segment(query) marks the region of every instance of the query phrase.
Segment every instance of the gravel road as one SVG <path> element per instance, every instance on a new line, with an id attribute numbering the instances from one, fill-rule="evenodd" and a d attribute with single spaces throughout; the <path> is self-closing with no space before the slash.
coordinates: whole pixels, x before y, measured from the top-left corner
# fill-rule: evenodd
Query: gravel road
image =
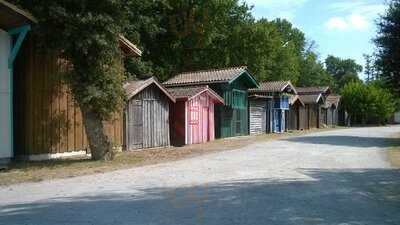
<path id="1" fill-rule="evenodd" d="M 101 174 L 65 179 L 0 187 L 0 225 L 55 225 L 59 224 L 100 225 L 125 225 L 129 224 L 158 225 L 204 224 L 217 225 L 253 224 L 284 225 L 373 225 L 400 224 L 400 170 L 391 167 L 387 159 L 386 148 L 400 143 L 391 136 L 400 132 L 400 126 L 373 128 L 355 128 L 322 132 L 270 142 L 258 142 L 237 150 L 215 153 L 179 161 Z"/>

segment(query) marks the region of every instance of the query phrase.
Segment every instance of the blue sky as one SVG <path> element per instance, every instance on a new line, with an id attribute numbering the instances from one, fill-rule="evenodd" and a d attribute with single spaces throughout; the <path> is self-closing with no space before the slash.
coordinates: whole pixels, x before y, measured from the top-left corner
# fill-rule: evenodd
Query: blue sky
<path id="1" fill-rule="evenodd" d="M 331 54 L 343 58 L 351 58 L 356 60 L 359 64 L 364 65 L 363 53 L 370 54 L 374 51 L 374 45 L 371 40 L 375 37 L 376 31 L 375 21 L 379 18 L 379 14 L 383 14 L 386 8 L 385 0 L 244 0 L 250 5 L 254 6 L 253 13 L 256 18 L 264 18 L 273 19 L 278 17 L 287 19 L 304 32 L 307 38 L 316 41 L 317 49 L 321 59 L 325 59 L 327 55 Z"/>

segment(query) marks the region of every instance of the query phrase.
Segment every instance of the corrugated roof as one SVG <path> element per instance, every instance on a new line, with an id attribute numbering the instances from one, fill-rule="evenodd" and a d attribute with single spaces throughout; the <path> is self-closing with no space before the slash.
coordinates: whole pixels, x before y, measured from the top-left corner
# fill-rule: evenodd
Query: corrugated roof
<path id="1" fill-rule="evenodd" d="M 258 88 L 250 89 L 249 92 L 252 93 L 273 92 L 283 92 L 289 86 L 292 91 L 292 93 L 297 94 L 296 88 L 294 87 L 290 81 L 272 81 L 270 82 L 264 82 L 260 83 L 260 87 Z"/>
<path id="2" fill-rule="evenodd" d="M 249 74 L 252 80 L 255 84 L 255 88 L 258 84 L 254 79 L 248 72 L 246 66 L 237 67 L 220 69 L 205 70 L 190 72 L 186 72 L 179 74 L 165 82 L 163 84 L 167 86 L 175 86 L 196 85 L 203 84 L 220 83 L 231 82 L 244 73 Z"/>
<path id="3" fill-rule="evenodd" d="M 322 95 L 320 94 L 308 94 L 306 95 L 299 95 L 300 100 L 305 104 L 315 104 L 319 102 L 322 97 Z"/>
<path id="4" fill-rule="evenodd" d="M 207 86 L 205 85 L 203 86 L 193 86 L 177 87 L 173 87 L 167 88 L 168 92 L 170 92 L 172 96 L 177 99 L 190 99 L 204 92 L 208 92 L 214 99 L 223 104 L 224 102 L 223 98 Z"/>
<path id="5" fill-rule="evenodd" d="M 142 80 L 130 81 L 124 84 L 123 86 L 125 90 L 126 96 L 127 94 L 128 99 L 130 99 L 136 95 L 144 89 L 152 84 L 154 84 L 164 93 L 171 99 L 171 101 L 175 102 L 175 98 L 158 82 L 156 78 L 152 77 L 146 80 Z"/>
<path id="6" fill-rule="evenodd" d="M 326 94 L 329 92 L 330 92 L 330 88 L 327 86 L 323 86 L 321 87 L 296 87 L 297 92 L 300 94 L 315 94 L 319 93 Z"/>

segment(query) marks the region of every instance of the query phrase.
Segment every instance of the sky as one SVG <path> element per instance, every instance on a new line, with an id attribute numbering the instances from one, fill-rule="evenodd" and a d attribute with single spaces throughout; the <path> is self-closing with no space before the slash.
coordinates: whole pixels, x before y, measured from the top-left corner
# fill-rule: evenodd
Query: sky
<path id="1" fill-rule="evenodd" d="M 305 33 L 308 40 L 314 40 L 317 45 L 317 50 L 322 61 L 329 55 L 339 56 L 337 57 L 354 59 L 360 64 L 364 66 L 365 62 L 362 54 L 372 54 L 374 50 L 374 45 L 372 40 L 376 35 L 376 21 L 379 17 L 379 15 L 384 13 L 386 8 L 385 0 L 244 0 L 250 5 L 254 5 L 253 14 L 257 19 L 264 18 L 270 19 L 279 18 L 284 18 L 288 20 Z"/>

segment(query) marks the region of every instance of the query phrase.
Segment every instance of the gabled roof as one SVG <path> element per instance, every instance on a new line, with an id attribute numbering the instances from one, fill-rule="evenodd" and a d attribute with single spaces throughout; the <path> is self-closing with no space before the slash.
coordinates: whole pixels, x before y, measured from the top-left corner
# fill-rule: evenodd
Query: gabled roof
<path id="1" fill-rule="evenodd" d="M 309 94 L 305 95 L 299 95 L 300 100 L 305 104 L 316 104 L 320 102 L 321 100 L 323 103 L 323 99 L 322 94 Z"/>
<path id="2" fill-rule="evenodd" d="M 121 48 L 126 55 L 131 56 L 141 56 L 142 54 L 141 50 L 138 49 L 136 45 L 135 45 L 127 39 L 122 35 L 119 35 L 119 41 Z"/>
<path id="3" fill-rule="evenodd" d="M 32 23 L 37 23 L 37 20 L 29 13 L 6 1 L 2 0 L 0 0 L 0 29 L 4 29 L 6 30 L 24 25 L 26 25 Z"/>
<path id="4" fill-rule="evenodd" d="M 260 87 L 259 88 L 251 89 L 248 91 L 251 93 L 255 93 L 282 92 L 292 92 L 293 94 L 297 94 L 296 88 L 294 87 L 290 81 L 273 81 L 269 82 L 264 82 L 260 83 Z"/>
<path id="5" fill-rule="evenodd" d="M 329 108 L 329 107 L 333 106 L 337 108 L 339 105 L 340 99 L 341 101 L 341 96 L 337 95 L 330 95 L 328 96 L 327 97 L 325 103 L 325 107 Z"/>
<path id="6" fill-rule="evenodd" d="M 155 84 L 170 100 L 174 102 L 176 101 L 174 97 L 158 82 L 156 78 L 152 77 L 146 80 L 132 81 L 130 81 L 124 84 L 124 88 L 128 99 L 130 99 L 152 84 Z"/>
<path id="7" fill-rule="evenodd" d="M 327 86 L 323 86 L 321 87 L 296 87 L 297 92 L 300 94 L 330 94 L 330 88 Z"/>
<path id="8" fill-rule="evenodd" d="M 250 73 L 248 72 L 247 67 L 241 66 L 243 67 L 237 67 L 221 69 L 201 70 L 202 71 L 187 72 L 179 74 L 165 82 L 164 81 L 164 85 L 169 86 L 180 86 L 197 85 L 219 83 L 231 83 L 244 75 L 252 84 L 248 86 L 254 87 L 258 87 L 258 83 Z"/>
<path id="9" fill-rule="evenodd" d="M 299 96 L 300 95 L 292 95 L 289 99 L 289 104 L 292 105 L 296 103 L 294 102 L 299 102 L 302 106 L 306 105 L 304 103 Z"/>
<path id="10" fill-rule="evenodd" d="M 189 100 L 194 98 L 199 95 L 207 91 L 209 95 L 218 102 L 222 104 L 224 103 L 224 102 L 223 98 L 207 86 L 186 86 L 184 87 L 171 87 L 166 89 L 178 100 L 181 99 L 185 100 Z"/>

